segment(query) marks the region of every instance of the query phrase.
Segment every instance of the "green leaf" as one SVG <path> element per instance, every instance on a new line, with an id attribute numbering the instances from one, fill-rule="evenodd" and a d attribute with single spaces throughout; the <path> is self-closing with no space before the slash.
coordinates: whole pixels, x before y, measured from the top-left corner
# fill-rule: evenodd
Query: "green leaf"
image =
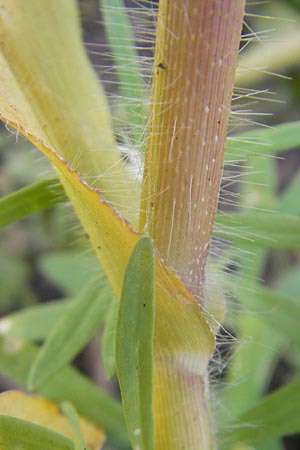
<path id="1" fill-rule="evenodd" d="M 115 358 L 116 334 L 116 330 L 117 316 L 119 305 L 117 301 L 111 303 L 111 305 L 106 317 L 105 323 L 105 327 L 102 336 L 102 364 L 105 375 L 109 380 L 114 376 L 116 371 Z"/>
<path id="2" fill-rule="evenodd" d="M 0 257 L 0 303 L 1 311 L 3 312 L 11 310 L 15 305 L 19 305 L 29 297 L 27 290 L 28 277 L 30 276 L 30 267 L 27 261 L 26 261 L 18 255 L 13 255 L 1 250 Z"/>
<path id="3" fill-rule="evenodd" d="M 103 321 L 107 310 L 108 304 L 114 295 L 108 285 L 104 285 L 99 289 L 99 283 L 91 283 L 82 291 L 74 301 L 70 303 L 66 309 L 64 314 L 52 330 L 34 363 L 30 372 L 28 383 L 29 390 L 35 390 L 44 383 L 59 370 L 65 365 L 69 363 L 76 355 L 88 342 L 98 327 Z"/>
<path id="4" fill-rule="evenodd" d="M 246 247 L 254 245 L 269 248 L 300 249 L 300 218 L 294 216 L 265 212 L 250 212 L 248 213 L 242 213 L 220 214 L 216 216 L 216 227 L 214 232 L 216 236 L 224 238 L 234 242 L 237 246 Z"/>
<path id="5" fill-rule="evenodd" d="M 279 292 L 283 294 L 293 298 L 298 299 L 300 288 L 300 264 L 295 264 L 279 278 L 276 286 Z"/>
<path id="6" fill-rule="evenodd" d="M 233 428 L 225 430 L 221 438 L 228 442 L 241 441 L 250 445 L 254 445 L 267 442 L 280 437 L 300 432 L 300 381 L 296 380 L 270 394 L 264 398 L 252 409 L 248 412 L 242 415 Z"/>
<path id="7" fill-rule="evenodd" d="M 6 226 L 6 225 L 23 218 L 34 212 L 47 209 L 58 203 L 66 201 L 66 196 L 62 186 L 57 179 L 54 178 L 33 183 L 33 184 L 19 190 L 0 199 L 0 228 Z"/>
<path id="8" fill-rule="evenodd" d="M 298 173 L 292 178 L 292 180 L 280 197 L 279 202 L 277 206 L 277 209 L 280 213 L 300 216 L 300 204 L 299 200 L 300 184 L 300 177 Z"/>
<path id="9" fill-rule="evenodd" d="M 277 439 L 279 440 L 275 440 L 264 443 L 260 445 L 258 450 L 285 450 L 285 447 L 281 439 Z"/>
<path id="10" fill-rule="evenodd" d="M 47 428 L 41 426 L 34 423 L 13 417 L 1 415 L 0 418 L 0 446 L 1 450 L 14 450 L 18 449 L 23 450 L 74 450 L 74 446 L 71 440 L 62 435 Z"/>
<path id="11" fill-rule="evenodd" d="M 276 154 L 300 146 L 300 121 L 282 124 L 271 128 L 264 128 L 243 133 L 236 136 L 230 137 L 227 140 L 225 152 L 225 164 L 234 161 L 245 161 L 249 155 L 252 156 L 260 156 L 270 154 Z"/>
<path id="12" fill-rule="evenodd" d="M 299 322 L 300 312 L 300 307 L 298 299 L 285 294 L 281 293 L 274 289 L 260 285 L 257 283 L 246 284 L 244 283 L 235 291 L 238 298 L 248 311 L 255 311 L 255 314 L 264 324 L 272 327 L 274 333 L 278 335 L 289 345 L 293 340 L 296 343 L 300 344 Z"/>
<path id="13" fill-rule="evenodd" d="M 64 401 L 70 401 L 76 408 L 80 414 L 104 429 L 115 438 L 117 448 L 121 449 L 126 448 L 128 442 L 121 405 L 87 378 L 71 367 L 65 367 L 62 371 L 53 376 L 46 385 L 42 386 L 38 389 L 39 393 L 49 399 L 57 403 Z M 33 363 L 38 353 L 38 349 L 34 346 L 29 344 L 19 346 L 12 342 L 0 338 L 0 365 L 2 374 L 21 387 L 25 387 L 27 382 L 29 372 Z"/>
<path id="14" fill-rule="evenodd" d="M 68 402 L 63 402 L 60 406 L 61 411 L 66 417 L 69 421 L 74 432 L 75 437 L 74 446 L 74 450 L 85 450 L 85 448 L 84 439 L 80 428 L 80 424 L 78 415 L 76 410 L 72 404 Z"/>
<path id="15" fill-rule="evenodd" d="M 4 335 L 12 338 L 30 341 L 43 340 L 50 332 L 58 319 L 64 314 L 65 310 L 69 303 L 69 300 L 60 300 L 47 303 L 27 307 L 26 309 L 7 315 L 0 320 L 0 333 Z"/>
<path id="16" fill-rule="evenodd" d="M 119 82 L 119 88 L 123 104 L 125 101 L 125 108 L 133 137 L 136 143 L 140 142 L 145 122 L 145 110 L 143 106 L 144 102 L 145 92 L 144 84 L 139 72 L 140 63 L 135 41 L 131 26 L 123 0 L 101 0 L 101 9 L 104 19 L 104 24 L 108 40 L 112 51 L 112 55 L 114 62 L 114 66 Z"/>
<path id="17" fill-rule="evenodd" d="M 91 278 L 91 272 L 99 273 L 99 263 L 95 258 L 82 255 L 82 252 L 70 251 L 60 251 L 45 255 L 39 258 L 39 266 L 46 275 L 49 278 L 66 292 L 76 296 L 78 292 L 83 289 L 87 282 L 89 282 Z"/>
<path id="18" fill-rule="evenodd" d="M 130 257 L 125 273 L 121 300 L 117 322 L 116 343 L 116 360 L 117 372 L 121 390 L 123 406 L 129 437 L 134 449 L 147 450 L 153 450 L 153 423 L 152 410 L 153 358 L 154 310 L 154 265 L 153 244 L 149 237 L 144 236 L 137 243 Z"/>

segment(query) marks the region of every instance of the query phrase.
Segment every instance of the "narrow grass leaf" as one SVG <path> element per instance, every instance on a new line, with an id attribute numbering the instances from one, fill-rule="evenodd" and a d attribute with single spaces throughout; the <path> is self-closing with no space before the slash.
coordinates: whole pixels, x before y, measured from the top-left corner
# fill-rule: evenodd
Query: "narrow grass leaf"
<path id="1" fill-rule="evenodd" d="M 48 428 L 52 431 L 59 433 L 68 438 L 73 442 L 77 441 L 78 436 L 78 431 L 74 429 L 69 419 L 63 415 L 58 405 L 42 397 L 34 395 L 34 396 L 28 394 L 20 391 L 13 391 L 6 391 L 0 395 L 0 414 L 8 416 L 12 416 L 18 419 L 27 420 L 37 425 Z M 85 419 L 81 417 L 77 417 L 78 425 L 84 444 L 94 450 L 98 450 L 105 438 L 104 434 L 100 428 Z M 72 415 L 70 403 L 69 414 Z M 76 415 L 75 410 L 72 416 Z"/>
<path id="2" fill-rule="evenodd" d="M 19 303 L 21 293 L 24 300 L 30 296 L 30 294 L 26 288 L 31 271 L 30 262 L 24 258 L 20 258 L 20 254 L 12 254 L 12 252 L 8 253 L 9 248 L 5 251 L 2 244 L 2 248 L 0 254 L 0 299 L 1 311 L 8 311 L 16 305 L 16 301 Z M 4 235 L 1 240 L 4 244 Z"/>
<path id="3" fill-rule="evenodd" d="M 118 449 L 126 448 L 128 441 L 121 405 L 83 375 L 71 367 L 65 367 L 62 371 L 53 376 L 46 385 L 39 387 L 38 392 L 47 398 L 57 403 L 64 401 L 70 401 L 76 408 L 80 414 L 105 430 L 111 435 L 115 437 L 116 445 Z M 37 356 L 39 350 L 35 346 L 28 344 L 19 346 L 14 342 L 0 338 L 0 361 L 1 373 L 16 384 L 23 388 L 26 386 L 29 372 L 33 363 Z"/>
<path id="4" fill-rule="evenodd" d="M 288 317 L 285 313 L 284 306 L 278 298 L 272 298 L 260 290 L 260 285 L 244 285 L 246 280 L 252 280 L 259 279 L 264 269 L 269 248 L 263 247 L 253 247 L 246 250 L 249 254 L 249 258 L 238 258 L 239 273 L 243 283 L 235 293 L 242 306 L 242 311 L 235 320 L 231 329 L 236 331 L 237 340 L 241 343 L 236 350 L 226 373 L 226 382 L 231 388 L 225 389 L 222 393 L 222 401 L 224 405 L 230 405 L 230 415 L 223 410 L 219 415 L 221 426 L 238 417 L 247 410 L 254 406 L 266 390 L 270 381 L 270 377 L 278 360 L 278 353 L 275 349 L 282 345 L 282 337 L 287 342 L 288 337 L 284 335 Z M 276 158 L 260 155 L 260 157 L 244 153 L 247 158 L 246 166 L 251 168 L 250 172 L 246 168 L 241 185 L 241 195 L 243 199 L 242 211 L 250 213 L 249 206 L 255 213 L 254 207 L 258 211 L 273 209 L 276 204 L 276 181 L 274 174 L 276 167 Z M 232 230 L 234 235 L 240 233 L 240 229 Z M 253 371 L 253 361 L 257 362 L 256 367 Z M 280 322 L 280 312 L 282 312 L 283 318 Z M 273 345 L 265 345 L 266 341 Z M 231 247 L 236 249 L 235 244 Z"/>
<path id="5" fill-rule="evenodd" d="M 34 423 L 13 417 L 2 415 L 0 418 L 0 446 L 1 450 L 10 450 L 14 449 L 31 450 L 74 450 L 74 446 L 71 440 L 60 434 L 42 426 L 34 424 Z"/>
<path id="6" fill-rule="evenodd" d="M 300 345 L 299 321 L 300 313 L 300 305 L 297 297 L 293 297 L 286 294 L 281 293 L 276 290 L 261 285 L 252 283 L 247 284 L 243 283 L 235 292 L 239 300 L 246 309 L 246 311 L 254 311 L 256 316 L 260 318 L 264 324 L 272 328 L 274 333 L 279 336 L 282 340 L 289 345 L 292 341 Z"/>
<path id="7" fill-rule="evenodd" d="M 285 295 L 295 298 L 295 302 L 299 298 L 300 286 L 300 265 L 299 263 L 292 266 L 279 278 L 276 286 L 278 291 Z"/>
<path id="8" fill-rule="evenodd" d="M 60 406 L 61 411 L 69 421 L 73 430 L 75 436 L 74 443 L 74 450 L 85 450 L 85 446 L 83 436 L 81 431 L 80 426 L 79 418 L 75 409 L 71 403 L 67 402 L 63 402 Z"/>
<path id="9" fill-rule="evenodd" d="M 300 249 L 300 218 L 294 216 L 265 212 L 251 212 L 249 213 L 243 213 L 221 214 L 217 215 L 216 220 L 215 235 L 233 241 L 237 246 L 246 247 L 254 245 L 269 248 Z"/>
<path id="10" fill-rule="evenodd" d="M 114 301 L 111 305 L 106 317 L 105 323 L 105 327 L 102 336 L 102 354 L 101 352 L 102 360 L 102 364 L 105 375 L 109 380 L 114 376 L 116 371 L 115 360 L 116 331 L 117 315 L 119 306 L 118 302 Z"/>
<path id="11" fill-rule="evenodd" d="M 0 199 L 0 228 L 1 228 L 11 223 L 21 219 L 35 212 L 47 209 L 58 203 L 66 201 L 67 199 L 62 186 L 59 182 L 59 180 L 54 178 L 33 183 L 33 184 L 19 190 Z"/>
<path id="12" fill-rule="evenodd" d="M 99 262 L 94 258 L 83 255 L 81 250 L 78 251 L 65 251 L 51 252 L 50 254 L 42 255 L 39 259 L 39 266 L 45 275 L 69 295 L 74 296 L 78 294 L 91 279 L 91 272 L 93 273 L 94 279 L 99 272 Z"/>
<path id="13" fill-rule="evenodd" d="M 4 335 L 11 338 L 30 341 L 44 340 L 48 335 L 57 321 L 64 313 L 70 301 L 68 300 L 59 300 L 41 304 L 27 307 L 27 308 L 8 315 L 0 319 L 0 334 Z"/>
<path id="14" fill-rule="evenodd" d="M 300 381 L 296 380 L 281 388 L 265 397 L 252 409 L 248 412 L 242 415 L 239 420 L 232 429 L 227 429 L 223 434 L 222 438 L 232 442 L 236 441 L 240 441 L 250 445 L 255 445 L 270 441 L 270 440 L 300 432 Z"/>
<path id="15" fill-rule="evenodd" d="M 114 62 L 114 66 L 119 82 L 119 88 L 122 99 L 125 104 L 125 109 L 133 138 L 136 143 L 140 142 L 142 133 L 144 128 L 145 117 L 144 102 L 145 90 L 143 81 L 138 69 L 140 65 L 138 53 L 136 49 L 136 45 L 129 18 L 127 14 L 127 9 L 124 4 L 123 0 L 101 0 L 101 9 L 104 19 L 104 24 L 107 36 L 111 49 Z"/>
<path id="16" fill-rule="evenodd" d="M 238 160 L 243 160 L 247 159 L 247 156 L 275 154 L 300 146 L 300 121 L 282 124 L 271 128 L 262 128 L 240 134 L 236 136 L 230 137 L 227 140 L 225 152 L 225 163 Z"/>
<path id="17" fill-rule="evenodd" d="M 154 264 L 153 245 L 151 239 L 143 236 L 136 245 L 131 255 L 126 269 L 117 323 L 116 344 L 116 360 L 117 372 L 121 390 L 124 411 L 129 437 L 134 449 L 147 450 L 153 450 L 152 386 L 153 382 L 153 344 L 154 322 Z"/>
<path id="18" fill-rule="evenodd" d="M 284 445 L 284 444 L 282 441 L 282 439 L 276 439 L 278 440 L 273 440 L 260 445 L 259 450 L 285 450 Z M 246 450 L 248 450 L 247 447 Z"/>
<path id="19" fill-rule="evenodd" d="M 99 283 L 91 283 L 82 291 L 74 301 L 69 304 L 60 320 L 58 321 L 47 339 L 31 369 L 28 381 L 28 386 L 30 390 L 36 390 L 38 386 L 44 384 L 52 376 L 65 365 L 69 363 L 76 355 L 88 342 L 100 324 L 104 319 L 108 306 L 113 294 L 107 284 L 99 288 Z"/>
<path id="20" fill-rule="evenodd" d="M 277 209 L 280 213 L 293 215 L 300 216 L 300 204 L 299 200 L 300 184 L 300 176 L 297 172 L 288 186 L 284 191 L 280 197 L 279 201 L 277 205 Z"/>

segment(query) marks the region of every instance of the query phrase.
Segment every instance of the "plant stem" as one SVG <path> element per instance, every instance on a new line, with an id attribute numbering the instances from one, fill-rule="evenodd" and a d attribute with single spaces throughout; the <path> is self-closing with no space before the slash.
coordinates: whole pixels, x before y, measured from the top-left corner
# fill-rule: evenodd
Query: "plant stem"
<path id="1" fill-rule="evenodd" d="M 198 286 L 203 282 L 206 259 L 208 253 L 222 174 L 224 146 L 226 137 L 244 8 L 244 0 L 171 0 L 162 0 L 160 6 L 157 28 L 157 35 L 149 127 L 143 188 L 142 203 L 141 229 L 146 229 L 154 239 L 157 248 L 169 262 L 186 284 L 191 285 L 194 295 L 199 296 Z"/>
<path id="2" fill-rule="evenodd" d="M 142 195 L 140 229 L 149 233 L 153 238 L 156 246 L 201 304 L 206 262 L 218 198 L 223 165 L 223 157 L 244 8 L 244 0 L 161 0 L 159 6 L 151 104 Z M 154 369 L 154 393 L 153 408 L 155 424 L 155 450 L 212 450 L 215 446 L 208 394 L 207 362 L 201 366 L 203 351 L 200 347 L 197 354 L 166 353 L 161 345 L 155 342 Z M 156 313 L 156 323 L 167 323 L 169 319 L 167 311 L 164 318 Z"/>

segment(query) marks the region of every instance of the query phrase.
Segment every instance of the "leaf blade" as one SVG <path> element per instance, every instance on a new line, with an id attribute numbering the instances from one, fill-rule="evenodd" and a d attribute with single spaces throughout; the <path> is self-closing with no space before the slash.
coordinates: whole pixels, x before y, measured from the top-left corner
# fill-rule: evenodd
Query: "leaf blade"
<path id="1" fill-rule="evenodd" d="M 75 2 L 47 2 L 43 4 L 38 0 L 28 0 L 25 6 L 22 0 L 3 1 L 3 7 L 0 12 L 0 57 L 1 113 L 9 120 L 16 120 L 24 125 L 27 131 L 37 136 L 49 145 L 53 145 L 68 162 L 76 160 L 78 170 L 96 186 L 105 191 L 108 199 L 118 205 L 123 214 L 135 221 L 139 203 L 138 185 L 124 164 L 113 137 L 111 120 L 106 96 L 92 68 L 84 49 L 82 42 L 78 8 Z M 113 180 L 123 187 L 116 190 L 109 189 Z M 98 176 L 102 172 L 106 176 Z"/>
<path id="2" fill-rule="evenodd" d="M 60 450 L 74 450 L 74 446 L 71 440 L 60 434 L 44 427 L 25 420 L 3 415 L 0 415 L 0 442 L 1 450 L 10 450 L 13 448 L 17 448 L 21 444 L 23 450 L 39 450 L 42 448 L 45 450 L 53 450 L 53 448 Z"/>
<path id="3" fill-rule="evenodd" d="M 236 428 L 223 432 L 224 439 L 228 438 L 232 441 L 241 441 L 248 444 L 253 445 L 266 442 L 284 436 L 300 432 L 300 381 L 296 380 L 266 396 L 252 409 L 240 417 Z"/>
<path id="4" fill-rule="evenodd" d="M 119 82 L 119 88 L 122 98 L 122 103 L 124 102 L 125 110 L 130 127 L 132 137 L 135 144 L 141 144 L 141 140 L 145 124 L 146 111 L 144 107 L 145 88 L 142 77 L 139 72 L 140 61 L 138 53 L 136 49 L 135 41 L 130 22 L 123 0 L 112 0 L 114 1 L 101 0 L 101 11 L 104 17 L 104 25 L 106 30 L 107 36 L 112 52 L 112 57 L 114 61 L 114 66 Z"/>
<path id="5" fill-rule="evenodd" d="M 216 218 L 215 235 L 229 240 L 240 246 L 260 246 L 268 248 L 275 248 L 296 249 L 300 249 L 300 218 L 294 216 L 267 212 L 265 213 L 260 212 L 254 213 L 251 212 L 247 213 L 218 214 Z"/>
<path id="6" fill-rule="evenodd" d="M 153 450 L 152 387 L 153 383 L 153 346 L 154 324 L 154 266 L 153 245 L 151 239 L 147 237 L 142 237 L 135 247 L 130 258 L 126 269 L 117 323 L 116 336 L 116 363 L 128 433 L 133 446 L 142 450 Z"/>
<path id="7" fill-rule="evenodd" d="M 74 450 L 85 450 L 84 440 L 83 437 L 80 427 L 79 416 L 78 418 L 77 412 L 71 403 L 67 402 L 63 402 L 60 406 L 60 409 L 62 413 L 63 413 L 70 423 L 74 432 L 75 437 L 74 442 Z"/>
<path id="8" fill-rule="evenodd" d="M 118 302 L 113 302 L 110 307 L 105 322 L 105 327 L 102 336 L 102 364 L 105 375 L 110 380 L 114 375 L 116 371 L 115 362 L 115 339 L 116 331 L 117 315 L 119 306 Z"/>
<path id="9" fill-rule="evenodd" d="M 82 416 L 87 418 L 104 429 L 110 434 L 114 436 L 119 448 L 125 448 L 128 442 L 121 405 L 83 375 L 71 367 L 65 367 L 62 371 L 55 375 L 46 385 L 41 387 L 38 392 L 54 402 L 59 403 L 66 400 L 72 402 Z M 1 373 L 8 377 L 21 387 L 26 387 L 28 375 L 32 365 L 38 353 L 37 347 L 29 344 L 25 344 L 19 347 L 0 338 L 0 357 Z"/>
<path id="10" fill-rule="evenodd" d="M 32 213 L 50 208 L 55 205 L 63 202 L 67 200 L 63 188 L 56 178 L 39 181 L 19 190 L 0 199 L 0 228 L 1 228 L 15 221 L 22 219 Z"/>
<path id="11" fill-rule="evenodd" d="M 44 339 L 48 335 L 55 323 L 61 316 L 64 312 L 68 304 L 69 300 L 59 300 L 46 303 L 46 304 L 35 305 L 14 313 L 8 315 L 0 319 L 0 334 L 15 339 L 19 339 L 27 341 L 35 341 Z"/>
<path id="12" fill-rule="evenodd" d="M 67 419 L 62 413 L 58 405 L 42 397 L 30 395 L 20 391 L 6 391 L 0 395 L 0 413 L 7 416 L 11 416 L 17 419 L 28 420 L 34 424 L 44 427 L 62 435 L 74 442 L 77 437 L 77 432 Z M 77 420 L 83 440 L 88 446 L 95 450 L 104 442 L 104 435 L 101 429 L 82 417 L 78 417 Z"/>
<path id="13" fill-rule="evenodd" d="M 104 286 L 99 295 L 99 287 L 98 283 L 90 283 L 79 295 L 76 300 L 70 303 L 67 307 L 64 314 L 52 330 L 34 363 L 30 372 L 28 380 L 28 386 L 30 390 L 35 390 L 44 383 L 59 370 L 71 361 L 76 354 L 84 347 L 94 333 L 96 329 L 104 319 L 104 314 L 106 313 L 107 305 L 111 298 L 112 292 L 108 286 Z"/>
<path id="14" fill-rule="evenodd" d="M 271 128 L 249 131 L 236 136 L 230 137 L 227 140 L 225 152 L 225 163 L 233 161 L 245 160 L 249 154 L 252 156 L 258 156 L 270 154 L 275 154 L 300 146 L 300 132 L 299 134 L 300 125 L 299 121 L 285 123 Z"/>
<path id="15" fill-rule="evenodd" d="M 239 300 L 245 308 L 255 311 L 256 317 L 263 321 L 265 325 L 269 326 L 273 329 L 273 333 L 277 335 L 289 346 L 292 342 L 299 345 L 300 343 L 300 338 L 298 328 L 299 322 L 300 308 L 298 298 L 294 298 L 269 287 L 261 285 L 257 283 L 244 283 L 235 290 L 235 292 Z"/>

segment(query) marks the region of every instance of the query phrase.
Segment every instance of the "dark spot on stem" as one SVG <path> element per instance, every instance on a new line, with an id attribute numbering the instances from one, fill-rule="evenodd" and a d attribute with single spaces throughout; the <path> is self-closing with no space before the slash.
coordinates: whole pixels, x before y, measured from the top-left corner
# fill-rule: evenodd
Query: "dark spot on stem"
<path id="1" fill-rule="evenodd" d="M 157 67 L 160 69 L 165 70 L 168 68 L 161 62 L 162 63 L 159 63 Z"/>

